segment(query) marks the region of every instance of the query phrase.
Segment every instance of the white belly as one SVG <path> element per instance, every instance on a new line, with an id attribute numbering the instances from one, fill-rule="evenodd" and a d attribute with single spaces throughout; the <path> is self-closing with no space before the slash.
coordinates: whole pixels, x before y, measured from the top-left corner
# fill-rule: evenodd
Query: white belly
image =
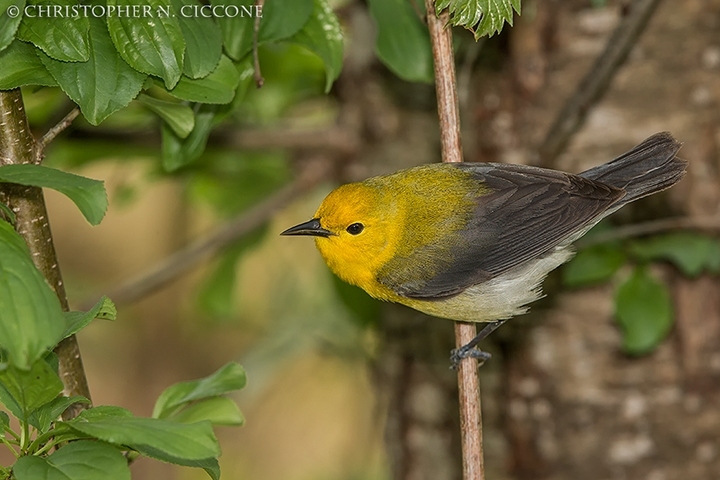
<path id="1" fill-rule="evenodd" d="M 574 254 L 572 248 L 566 245 L 557 247 L 546 256 L 519 266 L 484 283 L 470 287 L 462 293 L 446 300 L 413 302 L 412 307 L 434 316 L 469 322 L 488 322 L 505 319 L 528 312 L 528 304 L 542 297 L 542 282 L 548 273 L 569 260 Z"/>

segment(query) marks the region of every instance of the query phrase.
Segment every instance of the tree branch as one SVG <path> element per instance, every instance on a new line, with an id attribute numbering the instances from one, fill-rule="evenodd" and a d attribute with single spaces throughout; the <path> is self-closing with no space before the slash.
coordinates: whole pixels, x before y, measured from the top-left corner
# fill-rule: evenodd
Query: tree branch
<path id="1" fill-rule="evenodd" d="M 446 10 L 439 18 L 434 14 L 435 9 L 433 0 L 425 0 L 427 15 L 434 61 L 435 77 L 443 162 L 463 162 L 460 129 L 460 120 L 451 31 L 448 22 L 449 16 Z M 468 480 L 484 480 L 484 474 L 480 398 L 478 370 L 478 361 L 473 358 L 464 358 L 458 366 L 458 384 L 460 415 L 461 443 L 463 462 L 463 479 Z M 458 348 L 470 342 L 476 336 L 476 327 L 473 323 L 455 322 L 456 344 Z"/>
<path id="2" fill-rule="evenodd" d="M 25 241 L 29 249 L 34 263 L 54 290 L 64 311 L 68 311 L 68 303 L 53 243 L 42 188 L 5 184 L 0 184 L 0 194 L 16 216 L 15 228 Z M 8 91 L 0 91 L 0 165 L 34 163 L 38 157 L 39 148 L 31 134 L 20 90 L 16 89 Z M 64 395 L 69 396 L 81 395 L 90 398 L 90 393 L 83 367 L 79 349 L 75 336 L 71 336 L 60 343 L 55 350 L 59 360 L 59 373 L 64 385 Z M 85 407 L 81 404 L 76 404 L 63 414 L 63 418 L 72 418 Z"/>
<path id="3" fill-rule="evenodd" d="M 608 40 L 604 50 L 598 57 L 574 93 L 567 101 L 558 114 L 543 142 L 539 149 L 540 159 L 540 165 L 546 167 L 552 167 L 556 159 L 564 150 L 574 133 L 581 127 L 589 110 L 604 94 L 609 86 L 612 79 L 626 59 L 629 52 L 636 43 L 661 0 L 634 0 L 628 14 L 622 20 Z"/>
<path id="4" fill-rule="evenodd" d="M 172 254 L 157 264 L 107 294 L 116 304 L 135 302 L 172 282 L 205 259 L 216 253 L 263 224 L 274 214 L 294 199 L 307 192 L 328 176 L 331 163 L 323 159 L 311 162 L 296 180 L 263 201 L 255 205 L 235 219 L 226 224 L 207 236 Z M 95 301 L 86 301 L 82 304 L 92 306 Z"/>
<path id="5" fill-rule="evenodd" d="M 37 165 L 41 163 L 44 155 L 44 150 L 55 137 L 71 125 L 74 120 L 80 113 L 79 107 L 75 107 L 56 125 L 49 130 L 41 139 L 38 143 L 37 150 L 36 161 Z"/>
<path id="6" fill-rule="evenodd" d="M 460 120 L 458 98 L 455 74 L 455 68 L 452 44 L 451 27 L 449 27 L 449 15 L 445 11 L 439 19 L 434 13 L 434 2 L 426 0 L 426 6 L 428 13 L 427 18 L 431 41 L 434 63 L 437 103 L 441 141 L 442 161 L 454 163 L 463 161 L 460 128 Z"/>

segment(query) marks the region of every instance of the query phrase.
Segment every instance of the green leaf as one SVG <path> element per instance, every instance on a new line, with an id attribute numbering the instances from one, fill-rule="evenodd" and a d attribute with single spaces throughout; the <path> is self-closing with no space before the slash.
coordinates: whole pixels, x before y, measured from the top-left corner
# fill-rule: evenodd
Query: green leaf
<path id="1" fill-rule="evenodd" d="M 563 268 L 563 281 L 566 286 L 577 287 L 601 283 L 610 279 L 621 266 L 625 263 L 626 257 L 622 250 L 616 246 L 608 245 L 602 245 L 585 249 L 580 251 L 576 257 Z"/>
<path id="2" fill-rule="evenodd" d="M 30 413 L 56 398 L 62 391 L 63 385 L 57 374 L 46 361 L 38 358 L 29 370 L 22 370 L 11 365 L 0 373 L 0 400 L 20 421 L 26 421 Z"/>
<path id="3" fill-rule="evenodd" d="M 205 78 L 197 79 L 192 79 L 183 76 L 174 88 L 168 92 L 179 99 L 196 102 L 214 104 L 225 104 L 231 102 L 235 94 L 235 90 L 238 85 L 240 77 L 240 73 L 236 67 L 228 57 L 222 56 L 217 68 Z"/>
<path id="4" fill-rule="evenodd" d="M 250 57 L 246 57 L 246 59 L 238 63 L 234 63 L 239 73 L 239 79 L 233 99 L 230 103 L 218 106 L 215 112 L 215 124 L 219 123 L 226 118 L 239 109 L 245 98 L 249 88 L 253 81 L 254 68 Z"/>
<path id="5" fill-rule="evenodd" d="M 110 36 L 121 57 L 135 70 L 162 78 L 167 89 L 173 89 L 182 75 L 185 43 L 180 25 L 176 17 L 154 14 L 148 17 L 141 15 L 107 15 L 107 24 Z M 145 0 L 142 6 L 150 5 L 152 12 L 159 12 L 170 7 L 170 0 Z M 140 7 L 131 0 L 107 0 L 108 8 L 120 8 L 127 9 Z"/>
<path id="6" fill-rule="evenodd" d="M 220 455 L 220 449 L 210 423 L 205 421 L 191 424 L 184 424 L 163 419 L 134 417 L 129 411 L 116 407 L 101 407 L 82 411 L 76 418 L 64 423 L 74 430 L 117 446 L 128 447 L 150 457 L 176 464 L 207 468 L 207 463 Z"/>
<path id="7" fill-rule="evenodd" d="M 235 362 L 230 362 L 211 375 L 203 379 L 178 383 L 165 389 L 158 399 L 154 407 L 152 417 L 157 418 L 166 418 L 188 403 L 221 395 L 244 388 L 246 381 L 246 376 L 243 368 Z"/>
<path id="8" fill-rule="evenodd" d="M 56 86 L 57 82 L 50 74 L 36 54 L 36 50 L 33 46 L 18 40 L 14 40 L 11 45 L 4 50 L 0 52 L 0 65 L 2 65 L 2 69 L 0 69 L 0 90 L 7 90 L 23 86 L 31 85 Z"/>
<path id="9" fill-rule="evenodd" d="M 42 53 L 38 53 L 42 62 L 62 89 L 80 108 L 86 119 L 93 125 L 97 125 L 110 115 L 126 106 L 141 90 L 146 76 L 131 68 L 118 54 L 101 19 L 91 17 L 89 34 L 90 58 L 87 62 L 75 63 L 61 62 L 53 59 Z"/>
<path id="10" fill-rule="evenodd" d="M 57 60 L 69 62 L 86 62 L 89 58 L 89 42 L 88 38 L 89 24 L 88 18 L 84 15 L 70 16 L 42 15 L 36 7 L 52 8 L 57 7 L 64 8 L 77 5 L 74 0 L 54 0 L 48 1 L 31 2 L 35 13 L 33 17 L 25 16 L 18 30 L 18 38 L 24 41 L 32 43 L 39 48 L 49 56 Z"/>
<path id="11" fill-rule="evenodd" d="M 131 476 L 127 460 L 119 450 L 109 445 L 97 441 L 82 440 L 68 443 L 45 458 L 30 455 L 19 458 L 13 467 L 13 476 L 18 480 L 95 480 L 99 479 L 108 480 L 130 480 Z"/>
<path id="12" fill-rule="evenodd" d="M 26 371 L 49 349 L 53 347 L 61 340 L 64 327 L 62 312 L 58 299 L 32 261 L 29 251 L 24 241 L 6 221 L 0 221 L 0 345 L 7 351 L 10 363 Z"/>
<path id="13" fill-rule="evenodd" d="M 313 11 L 313 0 L 271 0 L 264 3 L 258 34 L 258 45 L 265 43 L 287 39 L 296 34 L 309 20 Z M 246 15 L 228 16 L 217 18 L 222 31 L 225 50 L 228 56 L 237 61 L 242 60 L 252 49 L 253 41 L 254 17 L 247 15 L 249 11 L 254 15 L 253 5 L 255 0 L 212 0 L 211 5 L 221 7 L 233 5 Z"/>
<path id="14" fill-rule="evenodd" d="M 625 352 L 634 355 L 640 355 L 651 352 L 666 336 L 672 327 L 673 319 L 671 299 L 667 286 L 654 279 L 645 268 L 638 266 L 627 280 L 617 288 L 615 299 L 615 314 L 623 333 L 623 348 Z"/>
<path id="15" fill-rule="evenodd" d="M 12 396 L 0 382 L 0 404 L 4 405 L 7 410 L 11 412 L 14 417 L 25 420 L 25 414 L 21 406 Z"/>
<path id="16" fill-rule="evenodd" d="M 0 436 L 2 436 L 4 432 L 2 432 L 2 429 L 9 427 L 9 423 L 10 421 L 9 416 L 6 412 L 0 411 Z"/>
<path id="17" fill-rule="evenodd" d="M 710 236 L 687 232 L 678 232 L 662 235 L 658 235 L 646 240 L 637 241 L 632 244 L 630 250 L 635 257 L 645 261 L 660 260 L 670 261 L 686 275 L 693 277 L 698 276 L 705 268 L 716 273 L 720 267 L 720 240 Z"/>
<path id="18" fill-rule="evenodd" d="M 168 127 L 163 124 L 162 133 L 162 164 L 166 171 L 171 172 L 176 170 L 196 160 L 201 156 L 205 149 L 210 132 L 214 123 L 216 106 L 212 105 L 204 105 L 199 108 L 195 118 L 195 124 L 193 129 L 186 139 L 181 139 Z"/>
<path id="19" fill-rule="evenodd" d="M 343 36 L 339 21 L 329 4 L 328 0 L 315 0 L 313 13 L 310 19 L 300 31 L 289 40 L 292 42 L 301 45 L 318 55 L 323 60 L 326 71 L 326 79 L 325 92 L 329 92 L 333 82 L 337 79 L 341 71 L 343 56 Z"/>
<path id="20" fill-rule="evenodd" d="M 157 99 L 144 94 L 140 94 L 137 99 L 142 104 L 162 118 L 178 137 L 182 138 L 186 138 L 194 128 L 195 120 L 192 109 L 188 106 L 177 102 L 170 102 Z"/>
<path id="21" fill-rule="evenodd" d="M 270 42 L 286 39 L 297 33 L 309 20 L 313 12 L 313 0 L 272 0 L 266 2 L 263 7 L 259 31 L 259 42 Z"/>
<path id="22" fill-rule="evenodd" d="M 14 40 L 18 27 L 22 20 L 25 6 L 25 0 L 0 0 L 0 51 L 1 51 L 8 47 Z M 7 10 L 11 8 L 10 13 L 15 14 L 11 16 Z"/>
<path id="23" fill-rule="evenodd" d="M 115 320 L 117 316 L 117 310 L 113 302 L 108 297 L 104 296 L 87 312 L 78 311 L 63 312 L 66 323 L 66 328 L 63 339 L 75 334 L 90 323 L 95 318 L 107 320 Z"/>
<path id="24" fill-rule="evenodd" d="M 220 480 L 220 468 L 217 458 L 208 458 L 200 460 L 190 460 L 183 458 L 167 456 L 166 454 L 157 454 L 151 447 L 143 447 L 144 449 L 138 451 L 146 456 L 178 465 L 198 468 L 202 468 L 210 476 L 212 480 Z"/>
<path id="25" fill-rule="evenodd" d="M 222 33 L 219 25 L 209 18 L 194 14 L 190 15 L 180 14 L 178 18 L 186 45 L 183 74 L 194 79 L 203 78 L 213 71 L 219 63 L 222 52 Z M 199 7 L 198 3 L 192 0 L 171 0 L 176 12 L 183 12 L 182 8 L 186 6 Z"/>
<path id="26" fill-rule="evenodd" d="M 50 429 L 52 422 L 56 421 L 69 406 L 77 403 L 90 404 L 90 400 L 82 396 L 64 397 L 66 396 L 59 396 L 43 405 L 29 415 L 28 422 L 42 433 L 46 432 Z"/>
<path id="27" fill-rule="evenodd" d="M 0 220 L 4 220 L 8 222 L 14 226 L 16 222 L 16 216 L 14 212 L 4 203 L 0 202 Z"/>
<path id="28" fill-rule="evenodd" d="M 243 425 L 245 420 L 236 403 L 228 397 L 218 396 L 206 399 L 189 405 L 185 408 L 170 417 L 172 420 L 183 423 L 193 423 L 206 420 L 217 426 L 239 426 Z"/>
<path id="29" fill-rule="evenodd" d="M 434 81 L 433 63 L 429 35 L 426 27 L 421 21 L 408 0 L 369 0 L 371 14 L 375 21 L 378 31 L 376 42 L 376 52 L 381 61 L 392 71 L 401 78 L 409 81 L 430 83 Z"/>
<path id="30" fill-rule="evenodd" d="M 222 38 L 225 52 L 229 57 L 236 61 L 240 61 L 252 48 L 252 35 L 254 24 L 254 18 L 245 14 L 246 11 L 254 12 L 254 0 L 212 0 L 211 5 L 215 8 L 221 8 L 226 5 L 232 5 L 238 8 L 244 15 L 224 16 L 216 19 L 221 29 Z"/>
<path id="31" fill-rule="evenodd" d="M 49 351 L 42 357 L 45 362 L 48 363 L 53 371 L 58 372 L 59 370 L 59 359 L 57 355 L 54 351 Z"/>
<path id="32" fill-rule="evenodd" d="M 0 182 L 6 182 L 30 186 L 51 188 L 64 194 L 73 201 L 90 224 L 98 225 L 104 216 L 108 206 L 107 196 L 102 181 L 91 179 L 52 168 L 33 164 L 14 164 L 12 165 L 0 166 Z"/>
<path id="33" fill-rule="evenodd" d="M 89 422 L 94 422 L 109 418 L 121 417 L 130 418 L 134 418 L 133 413 L 123 407 L 106 405 L 104 406 L 97 406 L 91 409 L 82 412 L 84 421 Z M 73 421 L 77 421 L 75 418 Z"/>
<path id="34" fill-rule="evenodd" d="M 520 15 L 521 11 L 521 0 L 437 0 L 436 5 L 436 14 L 440 14 L 444 9 L 448 9 L 450 16 L 450 23 L 455 26 L 461 26 L 473 32 L 476 40 L 486 35 L 491 36 L 501 31 L 505 22 L 513 26 L 513 9 Z"/>

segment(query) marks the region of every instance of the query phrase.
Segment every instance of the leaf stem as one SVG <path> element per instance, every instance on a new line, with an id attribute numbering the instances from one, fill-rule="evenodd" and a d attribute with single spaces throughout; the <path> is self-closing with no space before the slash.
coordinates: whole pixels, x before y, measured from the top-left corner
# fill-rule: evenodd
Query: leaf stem
<path id="1" fill-rule="evenodd" d="M 27 448 L 29 440 L 30 435 L 29 428 L 29 423 L 26 421 L 21 421 L 22 428 L 20 438 L 20 447 L 21 451 L 25 452 Z M 23 415 L 27 418 L 27 414 Z"/>
<path id="2" fill-rule="evenodd" d="M 36 455 L 45 447 L 40 447 L 40 446 L 51 442 L 48 441 L 57 434 L 53 429 L 43 434 L 37 436 L 33 442 L 29 445 L 27 449 L 27 453 Z"/>
<path id="3" fill-rule="evenodd" d="M 20 456 L 19 452 L 14 447 L 18 445 L 16 442 L 11 442 L 3 435 L 1 436 L 0 437 L 0 442 L 6 446 L 13 454 L 16 458 Z"/>
<path id="4" fill-rule="evenodd" d="M 54 447 L 65 440 L 56 438 L 46 442 L 41 447 L 36 450 L 27 452 L 36 456 L 40 456 Z"/>
<path id="5" fill-rule="evenodd" d="M 8 433 L 17 441 L 19 441 L 20 437 L 16 432 L 9 427 L 5 427 L 4 431 L 7 433 Z"/>

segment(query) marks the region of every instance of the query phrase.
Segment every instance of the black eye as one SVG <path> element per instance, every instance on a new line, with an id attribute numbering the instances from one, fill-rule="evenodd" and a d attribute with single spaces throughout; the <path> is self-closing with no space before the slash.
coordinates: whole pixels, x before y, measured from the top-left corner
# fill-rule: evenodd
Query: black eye
<path id="1" fill-rule="evenodd" d="M 360 234 L 363 230 L 365 226 L 361 223 L 353 223 L 346 228 L 346 231 L 352 235 L 356 235 Z"/>

